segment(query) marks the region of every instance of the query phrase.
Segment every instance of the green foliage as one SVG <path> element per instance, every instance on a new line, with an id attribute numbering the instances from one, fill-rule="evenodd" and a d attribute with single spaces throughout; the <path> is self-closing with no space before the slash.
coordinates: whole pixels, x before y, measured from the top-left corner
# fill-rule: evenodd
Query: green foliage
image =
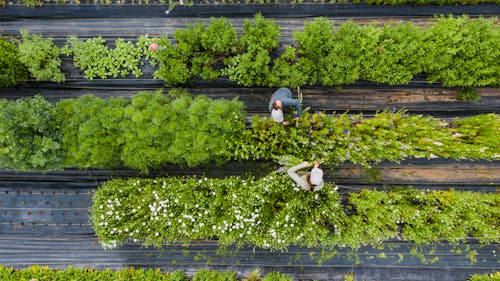
<path id="1" fill-rule="evenodd" d="M 286 47 L 283 53 L 271 57 L 271 53 L 277 48 L 280 34 L 279 28 L 274 21 L 265 19 L 258 13 L 253 22 L 246 20 L 243 26 L 243 35 L 237 40 L 233 29 L 228 20 L 222 19 L 217 21 L 213 19 L 209 28 L 201 23 L 191 26 L 186 30 L 178 30 L 173 34 L 178 43 L 175 48 L 168 41 L 159 53 L 160 67 L 155 76 L 162 79 L 169 85 L 188 83 L 194 81 L 198 76 L 204 79 L 214 79 L 226 74 L 230 80 L 244 86 L 283 86 L 294 87 L 306 84 L 315 85 L 338 86 L 351 84 L 359 80 L 365 80 L 392 85 L 406 84 L 416 75 L 426 72 L 430 83 L 441 81 L 448 87 L 458 86 L 462 87 L 493 86 L 499 85 L 500 69 L 499 62 L 500 44 L 498 24 L 494 19 L 469 19 L 465 16 L 457 18 L 449 17 L 442 17 L 423 28 L 414 26 L 410 23 L 388 24 L 381 27 L 375 24 L 369 25 L 361 25 L 350 22 L 342 23 L 336 30 L 332 22 L 325 18 L 318 18 L 305 24 L 303 31 L 295 31 L 294 37 L 298 44 Z M 210 38 L 211 45 L 207 47 L 206 38 Z M 220 65 L 219 61 L 224 61 L 225 69 Z"/>
<path id="2" fill-rule="evenodd" d="M 194 81 L 198 74 L 204 79 L 208 80 L 217 79 L 220 75 L 220 70 L 215 69 L 215 66 L 231 53 L 235 51 L 236 41 L 236 31 L 229 20 L 222 18 L 211 18 L 208 27 L 201 23 L 189 25 L 187 29 L 179 29 L 174 32 L 174 37 L 177 42 L 177 46 L 173 46 L 167 39 L 160 42 L 161 49 L 156 52 L 155 56 L 159 61 L 159 68 L 155 73 L 155 77 L 164 80 L 167 85 L 173 85 L 182 84 Z"/>
<path id="3" fill-rule="evenodd" d="M 137 47 L 140 48 L 141 52 L 144 56 L 149 62 L 151 66 L 155 67 L 158 63 L 158 60 L 156 56 L 157 52 L 149 49 L 149 48 L 152 43 L 163 42 L 167 42 L 168 40 L 166 36 L 167 35 L 164 35 L 160 37 L 151 37 L 151 38 L 146 34 L 147 35 L 142 35 L 138 37 Z"/>
<path id="4" fill-rule="evenodd" d="M 105 44 L 105 40 L 100 37 L 88 39 L 84 41 L 79 39 L 75 36 L 69 37 L 66 45 L 63 49 L 64 54 L 73 55 L 74 65 L 84 71 L 86 78 L 92 80 L 97 77 L 103 79 L 110 77 L 126 76 L 132 74 L 136 77 L 143 75 L 140 69 L 142 54 L 141 47 L 129 41 L 119 38 L 114 42 L 115 48 L 110 50 Z"/>
<path id="5" fill-rule="evenodd" d="M 192 281 L 235 281 L 237 280 L 235 272 L 228 271 L 226 272 L 221 272 L 213 271 L 206 269 L 199 269 L 193 276 Z"/>
<path id="6" fill-rule="evenodd" d="M 457 99 L 463 101 L 477 101 L 480 99 L 480 95 L 477 92 L 473 87 L 462 87 L 457 94 Z"/>
<path id="7" fill-rule="evenodd" d="M 374 26 L 363 27 L 366 30 L 364 38 L 369 38 L 373 40 L 368 48 L 364 47 L 364 60 L 362 63 L 362 68 L 361 79 L 373 81 L 379 83 L 386 83 L 390 85 L 403 84 L 407 84 L 415 74 L 421 73 L 426 62 L 423 58 L 425 57 L 425 51 L 423 47 L 424 41 L 424 32 L 416 28 L 410 23 L 405 23 L 396 25 L 384 25 L 381 29 Z"/>
<path id="8" fill-rule="evenodd" d="M 289 277 L 285 274 L 284 274 L 277 272 L 272 272 L 268 274 L 263 278 L 262 277 L 262 281 L 292 281 L 293 279 Z"/>
<path id="9" fill-rule="evenodd" d="M 41 6 L 43 5 L 43 1 L 41 0 L 21 0 L 21 2 L 22 4 L 32 8 Z"/>
<path id="10" fill-rule="evenodd" d="M 279 28 L 273 20 L 265 20 L 260 14 L 256 14 L 253 23 L 246 19 L 243 28 L 244 34 L 241 36 L 240 41 L 244 51 L 236 56 L 226 59 L 225 63 L 228 67 L 222 72 L 230 77 L 228 78 L 242 86 L 261 85 L 269 84 L 270 66 L 271 60 L 270 51 L 277 47 L 280 33 Z"/>
<path id="11" fill-rule="evenodd" d="M 61 121 L 60 126 L 62 134 L 62 147 L 65 152 L 65 166 L 70 166 L 82 168 L 113 168 L 121 165 L 121 153 L 123 142 L 122 137 L 121 124 L 124 119 L 124 107 L 130 103 L 128 100 L 120 98 L 111 98 L 107 100 L 97 98 L 91 95 L 87 95 L 76 99 L 67 99 L 60 101 L 57 105 L 57 111 Z"/>
<path id="12" fill-rule="evenodd" d="M 456 86 L 471 87 L 491 85 L 496 86 L 500 85 L 500 30 L 497 23 L 492 19 L 486 19 L 482 18 L 474 19 L 468 19 L 465 15 L 457 18 L 449 17 L 439 17 L 427 32 L 426 49 L 427 59 L 429 62 L 425 67 L 425 71 L 428 75 L 429 82 L 442 81 L 444 86 Z"/>
<path id="13" fill-rule="evenodd" d="M 25 30 L 21 30 L 22 40 L 19 46 L 20 61 L 26 66 L 33 77 L 38 81 L 43 80 L 41 81 L 63 82 L 65 81 L 65 77 L 60 68 L 62 62 L 60 57 L 61 51 L 58 47 L 54 45 L 51 38 L 45 39 L 45 40 L 39 35 L 31 35 Z"/>
<path id="14" fill-rule="evenodd" d="M 469 277 L 468 281 L 500 281 L 500 272 L 494 272 L 496 273 L 486 274 L 475 274 Z"/>
<path id="15" fill-rule="evenodd" d="M 294 36 L 299 45 L 297 52 L 299 56 L 297 63 L 300 69 L 303 73 L 307 73 L 308 77 L 307 77 L 309 84 L 314 84 L 322 80 L 324 76 L 332 70 L 331 58 L 329 58 L 329 54 L 332 53 L 334 44 L 333 23 L 326 18 L 321 17 L 305 24 L 304 31 L 301 32 L 295 31 Z"/>
<path id="16" fill-rule="evenodd" d="M 243 104 L 236 100 L 212 100 L 204 96 L 199 96 L 194 99 L 184 95 L 180 95 L 173 99 L 158 92 L 154 94 L 139 94 L 133 97 L 132 102 L 125 109 L 125 118 L 122 124 L 123 138 L 123 144 L 122 161 L 129 167 L 135 168 L 145 172 L 152 168 L 157 168 L 166 163 L 186 164 L 191 167 L 212 161 L 224 162 L 227 157 L 224 149 L 229 137 L 239 134 L 244 128 L 244 119 Z"/>
<path id="17" fill-rule="evenodd" d="M 57 114 L 54 106 L 38 95 L 33 98 L 19 99 L 14 101 L 0 100 L 0 167 L 19 170 L 29 170 L 33 169 L 46 170 L 57 169 L 61 168 L 63 153 L 61 149 L 61 133 L 58 128 Z"/>
<path id="18" fill-rule="evenodd" d="M 425 117 L 418 115 L 407 115 L 405 111 L 391 112 L 385 111 L 377 113 L 373 118 L 364 118 L 360 115 L 353 115 L 343 114 L 335 116 L 328 116 L 322 113 L 311 115 L 307 112 L 297 121 L 292 120 L 292 126 L 283 126 L 267 118 L 253 117 L 252 128 L 244 131 L 241 136 L 235 137 L 228 147 L 228 155 L 234 159 L 271 159 L 284 155 L 288 155 L 300 159 L 320 160 L 334 164 L 338 164 L 347 161 L 368 167 L 383 160 L 395 162 L 411 157 L 420 158 L 432 158 L 441 157 L 457 159 L 499 159 L 498 151 L 500 135 L 498 119 L 498 115 L 483 115 L 458 120 L 452 124 L 445 123 L 431 117 Z M 464 135 L 458 138 L 457 133 Z"/>
<path id="19" fill-rule="evenodd" d="M 0 38 L 0 69 L 3 69 L 0 73 L 0 87 L 12 87 L 16 86 L 21 82 L 27 79 L 28 73 L 26 69 L 21 62 L 19 57 L 19 53 L 15 45 L 9 42 L 5 38 Z"/>
<path id="20" fill-rule="evenodd" d="M 91 211 L 91 221 L 104 248 L 113 248 L 130 240 L 141 243 L 145 246 L 153 245 L 160 246 L 164 243 L 216 238 L 220 247 L 232 245 L 240 246 L 247 244 L 274 250 L 285 250 L 292 245 L 330 249 L 334 247 L 349 247 L 355 250 L 367 245 L 373 246 L 396 239 L 423 245 L 445 240 L 451 243 L 466 242 L 471 235 L 483 243 L 490 243 L 499 240 L 496 234 L 500 215 L 498 208 L 500 195 L 453 191 L 423 191 L 406 188 L 389 191 L 380 191 L 365 189 L 358 193 L 350 193 L 347 203 L 343 201 L 328 182 L 324 188 L 316 192 L 303 191 L 285 174 L 274 173 L 259 179 L 234 177 L 219 179 L 195 178 L 120 179 L 106 182 L 94 195 Z"/>
<path id="21" fill-rule="evenodd" d="M 118 270 L 97 270 L 90 268 L 74 268 L 70 266 L 63 270 L 55 269 L 51 269 L 46 266 L 35 265 L 25 269 L 17 269 L 6 267 L 0 265 L 0 279 L 4 281 L 48 280 L 71 280 L 94 281 L 114 281 L 118 280 L 137 281 L 186 281 L 190 280 L 197 281 L 215 281 L 219 280 L 224 281 L 228 281 L 247 280 L 237 278 L 235 272 L 221 272 L 204 269 L 201 269 L 195 273 L 192 279 L 189 279 L 184 271 L 180 270 L 169 273 L 163 273 L 158 269 L 155 270 L 151 269 L 146 270 L 142 269 L 129 268 Z M 287 281 L 291 279 L 285 275 L 273 272 L 265 276 L 262 281 Z"/>

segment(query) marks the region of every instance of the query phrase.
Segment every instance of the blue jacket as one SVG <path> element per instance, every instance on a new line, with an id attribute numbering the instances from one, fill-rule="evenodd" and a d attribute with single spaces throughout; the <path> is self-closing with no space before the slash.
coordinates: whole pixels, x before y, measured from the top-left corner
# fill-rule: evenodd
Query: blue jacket
<path id="1" fill-rule="evenodd" d="M 283 108 L 287 107 L 288 106 L 295 106 L 298 114 L 300 117 L 301 113 L 300 103 L 297 99 L 293 99 L 291 90 L 283 87 L 274 92 L 269 103 L 269 111 L 272 112 L 272 108 L 273 104 L 276 100 L 280 100 L 282 103 Z"/>

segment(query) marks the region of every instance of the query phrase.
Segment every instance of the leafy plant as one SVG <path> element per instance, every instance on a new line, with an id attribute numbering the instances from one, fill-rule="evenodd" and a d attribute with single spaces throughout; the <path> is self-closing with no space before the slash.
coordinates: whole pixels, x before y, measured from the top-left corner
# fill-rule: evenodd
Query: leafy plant
<path id="1" fill-rule="evenodd" d="M 457 18 L 451 17 L 440 17 L 436 19 L 427 32 L 426 49 L 425 51 L 428 57 L 429 64 L 425 66 L 425 71 L 428 75 L 429 82 L 442 81 L 444 86 L 452 86 L 473 87 L 490 85 L 495 86 L 500 85 L 500 65 L 498 62 L 500 59 L 500 31 L 495 22 L 482 18 L 470 20 L 465 15 Z"/>
<path id="2" fill-rule="evenodd" d="M 493 272 L 495 273 L 487 274 L 475 274 L 469 277 L 468 281 L 499 281 L 500 279 L 500 272 Z"/>
<path id="3" fill-rule="evenodd" d="M 62 134 L 62 147 L 65 152 L 65 166 L 70 166 L 82 168 L 114 168 L 120 166 L 122 162 L 120 158 L 123 144 L 121 125 L 124 119 L 124 109 L 131 101 L 121 98 L 111 98 L 107 100 L 95 97 L 91 95 L 87 95 L 76 99 L 67 99 L 60 101 L 57 105 L 57 111 L 61 121 L 60 126 Z"/>
<path id="4" fill-rule="evenodd" d="M 61 57 L 60 59 L 61 52 L 59 48 L 53 44 L 51 37 L 45 40 L 39 35 L 31 35 L 25 30 L 21 30 L 22 40 L 19 46 L 20 61 L 26 66 L 33 77 L 38 81 L 43 80 L 43 81 L 64 82 L 66 78 L 60 69 L 61 63 Z"/>
<path id="5" fill-rule="evenodd" d="M 260 179 L 234 177 L 215 179 L 189 177 L 179 178 L 133 179 L 108 181 L 94 194 L 91 218 L 93 226 L 104 248 L 113 248 L 130 240 L 147 245 L 160 246 L 164 243 L 216 238 L 221 247 L 232 245 L 240 246 L 247 244 L 274 250 L 285 250 L 292 245 L 330 249 L 334 247 L 349 247 L 355 250 L 367 245 L 375 246 L 394 239 L 412 242 L 420 246 L 444 240 L 454 244 L 465 241 L 470 237 L 475 237 L 483 244 L 497 241 L 496 229 L 500 215 L 498 209 L 500 195 L 453 191 L 423 191 L 406 188 L 387 191 L 380 191 L 365 189 L 358 193 L 350 193 L 347 202 L 343 202 L 330 183 L 318 192 L 303 191 L 285 174 L 273 173 Z"/>
<path id="6" fill-rule="evenodd" d="M 477 92 L 473 87 L 462 87 L 457 94 L 457 99 L 463 101 L 477 101 L 480 99 L 480 95 Z"/>
<path id="7" fill-rule="evenodd" d="M 235 51 L 236 39 L 236 31 L 229 21 L 223 18 L 216 19 L 211 17 L 208 27 L 201 23 L 193 25 L 189 25 L 187 29 L 179 29 L 173 33 L 178 45 L 174 46 L 168 41 L 163 39 L 160 43 L 161 48 L 155 56 L 159 61 L 159 68 L 155 73 L 155 77 L 162 79 L 169 85 L 176 85 L 191 82 L 199 75 L 204 79 L 208 80 L 217 79 L 221 72 L 214 67 L 225 57 Z"/>
<path id="8" fill-rule="evenodd" d="M 157 168 L 166 163 L 186 164 L 191 167 L 212 161 L 220 162 L 226 159 L 225 147 L 229 137 L 237 134 L 244 129 L 244 123 L 243 104 L 236 100 L 229 101 L 225 100 L 212 100 L 204 96 L 199 96 L 193 99 L 185 95 L 181 95 L 175 98 L 164 96 L 159 92 L 153 94 L 144 93 L 134 96 L 130 105 L 125 108 L 125 117 L 122 124 L 123 138 L 123 151 L 121 157 L 125 165 L 146 172 L 151 168 Z"/>
<path id="9" fill-rule="evenodd" d="M 2 133 L 0 136 L 0 167 L 19 170 L 29 170 L 33 169 L 46 170 L 57 169 L 61 168 L 63 153 L 60 143 L 61 141 L 61 133 L 58 129 L 57 124 L 58 123 L 56 111 L 54 105 L 46 101 L 40 96 L 36 96 L 33 98 L 19 99 L 15 101 L 0 100 L 0 130 Z"/>
<path id="10" fill-rule="evenodd" d="M 105 44 L 105 40 L 100 37 L 88 39 L 84 41 L 80 40 L 75 36 L 69 37 L 66 45 L 63 49 L 64 54 L 73 55 L 74 65 L 84 71 L 86 78 L 92 80 L 97 77 L 104 79 L 110 77 L 126 76 L 132 74 L 136 77 L 142 76 L 142 72 L 140 69 L 142 54 L 141 48 L 129 41 L 119 38 L 114 42 L 115 48 L 110 50 Z"/>
<path id="11" fill-rule="evenodd" d="M 4 38 L 0 38 L 0 68 L 3 70 L 0 73 L 0 87 L 12 87 L 16 86 L 21 82 L 27 79 L 28 73 L 26 69 L 21 62 L 19 58 L 19 53 L 15 45 Z"/>
<path id="12" fill-rule="evenodd" d="M 41 6 L 43 5 L 43 1 L 39 0 L 21 0 L 21 2 L 22 4 L 27 6 L 30 7 L 34 8 L 35 7 Z"/>
<path id="13" fill-rule="evenodd" d="M 312 115 L 305 113 L 299 121 L 293 120 L 295 126 L 283 126 L 267 118 L 252 117 L 252 128 L 243 131 L 242 136 L 235 137 L 228 147 L 228 155 L 233 159 L 270 159 L 284 155 L 288 155 L 300 159 L 320 160 L 336 164 L 348 161 L 368 167 L 383 160 L 395 162 L 411 157 L 420 158 L 428 158 L 443 157 L 457 159 L 495 159 L 499 157 L 497 149 L 497 141 L 500 137 L 500 131 L 496 130 L 500 127 L 497 115 L 487 115 L 459 120 L 452 124 L 443 123 L 431 117 L 425 117 L 418 115 L 408 115 L 403 111 L 393 112 L 386 111 L 377 113 L 373 118 L 364 118 L 360 115 L 341 114 L 336 116 L 328 116 L 322 113 Z M 457 133 L 473 137 L 468 140 L 462 137 L 457 137 Z"/>

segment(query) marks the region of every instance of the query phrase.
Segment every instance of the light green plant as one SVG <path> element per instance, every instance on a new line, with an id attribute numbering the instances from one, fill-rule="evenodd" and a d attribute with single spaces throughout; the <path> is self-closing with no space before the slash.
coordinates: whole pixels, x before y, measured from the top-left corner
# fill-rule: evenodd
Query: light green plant
<path id="1" fill-rule="evenodd" d="M 60 57 L 61 55 L 61 50 L 53 43 L 51 38 L 43 39 L 42 35 L 34 35 L 30 34 L 25 30 L 21 30 L 22 40 L 19 45 L 18 50 L 19 48 L 20 61 L 26 66 L 33 77 L 38 81 L 65 82 L 65 77 L 60 68 L 62 62 Z"/>
<path id="2" fill-rule="evenodd" d="M 28 78 L 28 73 L 26 68 L 21 62 L 19 57 L 19 53 L 15 45 L 4 38 L 0 38 L 0 67 L 2 70 L 0 73 L 0 87 L 12 87 L 16 86 Z"/>
<path id="3" fill-rule="evenodd" d="M 285 174 L 272 173 L 262 179 L 233 177 L 221 179 L 198 178 L 194 177 L 114 180 L 106 182 L 95 194 L 91 214 L 92 224 L 104 248 L 113 248 L 130 240 L 147 245 L 160 246 L 164 243 L 216 238 L 220 247 L 249 245 L 272 250 L 284 250 L 293 245 L 305 247 L 318 247 L 328 250 L 338 247 L 348 247 L 356 250 L 363 246 L 375 246 L 394 239 L 411 242 L 418 246 L 430 244 L 445 240 L 453 244 L 468 241 L 469 237 L 474 237 L 482 243 L 498 242 L 497 228 L 500 214 L 497 207 L 500 202 L 500 195 L 493 193 L 489 194 L 454 191 L 424 191 L 407 188 L 384 191 L 365 189 L 358 193 L 349 193 L 348 202 L 343 202 L 331 184 L 327 183 L 324 188 L 316 192 L 303 191 Z"/>

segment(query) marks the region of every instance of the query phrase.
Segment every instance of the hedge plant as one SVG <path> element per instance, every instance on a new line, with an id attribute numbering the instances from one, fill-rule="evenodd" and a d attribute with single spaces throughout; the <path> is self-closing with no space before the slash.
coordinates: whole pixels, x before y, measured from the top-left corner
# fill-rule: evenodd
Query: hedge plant
<path id="1" fill-rule="evenodd" d="M 19 52 L 16 46 L 12 43 L 8 41 L 4 38 L 0 38 L 0 67 L 2 70 L 0 73 L 0 87 L 13 87 L 24 81 L 28 78 L 28 74 L 27 70 L 21 62 L 19 56 Z"/>
<path id="2" fill-rule="evenodd" d="M 121 165 L 147 172 L 151 169 L 157 169 L 168 163 L 183 165 L 194 166 L 212 161 L 221 162 L 226 161 L 225 145 L 230 136 L 237 135 L 244 129 L 244 117 L 243 104 L 237 100 L 213 100 L 202 95 L 192 99 L 188 94 L 173 90 L 166 96 L 159 90 L 153 93 L 149 92 L 139 93 L 130 99 L 116 98 L 105 100 L 92 96 L 86 96 L 75 99 L 67 99 L 58 103 L 57 107 L 62 121 L 60 126 L 63 137 L 62 146 L 66 154 L 65 165 L 83 168 L 91 167 L 102 168 L 114 168 Z"/>
<path id="3" fill-rule="evenodd" d="M 500 279 L 500 271 L 495 272 L 490 274 L 475 274 L 471 276 L 470 277 L 470 278 L 466 280 L 471 281 L 499 281 Z"/>
<path id="4" fill-rule="evenodd" d="M 323 113 L 310 114 L 306 113 L 297 121 L 291 120 L 292 126 L 283 126 L 266 117 L 253 116 L 252 127 L 242 132 L 242 136 L 236 136 L 228 148 L 229 157 L 236 160 L 247 159 L 271 159 L 283 155 L 291 155 L 301 159 L 321 160 L 330 163 L 337 164 L 347 161 L 368 167 L 372 164 L 385 160 L 397 163 L 401 160 L 409 158 L 419 158 L 486 159 L 498 159 L 500 155 L 499 151 L 500 129 L 500 117 L 495 114 L 487 114 L 456 120 L 449 123 L 441 121 L 432 117 L 426 117 L 419 115 L 408 115 L 403 109 L 395 112 L 387 111 L 379 112 L 372 118 L 365 118 L 360 114 L 351 115 L 346 113 L 329 116 Z"/>
<path id="5" fill-rule="evenodd" d="M 243 104 L 237 100 L 213 100 L 203 96 L 192 98 L 184 91 L 173 90 L 164 96 L 160 90 L 155 93 L 141 93 L 130 99 L 112 98 L 105 100 L 91 96 L 63 100 L 53 105 L 38 97 L 12 101 L 2 100 L 0 127 L 3 131 L 3 161 L 0 167 L 20 170 L 33 169 L 45 170 L 61 167 L 96 168 L 109 169 L 123 166 L 140 170 L 145 173 L 152 169 L 158 169 L 168 164 L 186 165 L 190 167 L 206 164 L 223 163 L 229 160 L 273 160 L 286 154 L 300 159 L 321 160 L 330 164 L 339 164 L 347 161 L 367 167 L 384 160 L 397 163 L 403 159 L 414 158 L 484 159 L 489 160 L 500 159 L 500 117 L 495 114 L 486 114 L 445 122 L 435 118 L 408 114 L 404 110 L 378 112 L 374 117 L 366 118 L 359 114 L 327 115 L 321 112 L 312 114 L 307 112 L 298 120 L 291 120 L 291 126 L 284 126 L 264 117 L 253 116 L 251 128 L 245 128 L 245 117 Z"/>
<path id="6" fill-rule="evenodd" d="M 277 51 L 279 36 L 279 26 L 258 14 L 252 22 L 246 20 L 243 26 L 243 33 L 237 38 L 234 33 L 234 29 L 227 20 L 213 18 L 208 26 L 199 23 L 183 30 L 177 30 L 174 34 L 177 44 L 164 40 L 159 43 L 164 48 L 156 55 L 160 62 L 160 68 L 154 75 L 166 81 L 167 86 L 192 82 L 198 77 L 209 80 L 227 76 L 229 80 L 244 86 L 283 86 L 294 87 L 306 84 L 313 85 L 336 86 L 348 85 L 360 80 L 364 80 L 391 85 L 406 84 L 417 75 L 426 74 L 429 83 L 440 82 L 447 87 L 461 87 L 496 86 L 500 85 L 500 70 L 498 62 L 500 55 L 500 39 L 498 25 L 494 19 L 470 19 L 465 16 L 457 17 L 437 17 L 423 28 L 414 26 L 410 23 L 375 25 L 361 25 L 350 22 L 340 24 L 338 28 L 334 28 L 333 22 L 325 18 L 319 18 L 305 23 L 304 30 L 294 32 L 294 38 L 297 43 L 286 47 L 280 55 Z M 201 39 L 211 29 L 212 45 L 225 45 L 216 56 L 207 46 L 203 46 Z M 217 64 L 214 56 L 223 59 L 225 65 Z M 475 98 L 475 95 L 462 93 L 461 98 Z M 222 24 L 227 28 L 214 28 Z"/>
<path id="7" fill-rule="evenodd" d="M 16 269 L 0 265 L 0 279 L 4 281 L 46 280 L 74 280 L 97 281 L 114 281 L 118 280 L 139 281 L 236 281 L 240 280 L 287 281 L 291 281 L 291 278 L 286 275 L 275 272 L 270 273 L 260 279 L 260 274 L 256 274 L 255 279 L 245 278 L 238 278 L 235 272 L 230 271 L 222 272 L 213 270 L 203 269 L 198 270 L 190 279 L 184 271 L 180 270 L 172 272 L 162 272 L 158 269 L 155 270 L 151 269 L 144 270 L 144 269 L 129 268 L 117 270 L 98 270 L 90 268 L 74 268 L 70 266 L 62 270 L 56 269 L 52 269 L 46 266 L 35 265 L 25 269 Z"/>
<path id="8" fill-rule="evenodd" d="M 323 248 L 348 247 L 355 249 L 365 245 L 375 245 L 395 239 L 422 245 L 438 242 L 460 243 L 474 236 L 482 243 L 498 242 L 499 211 L 500 195 L 453 191 L 423 191 L 408 189 L 398 189 L 390 191 L 364 190 L 358 193 L 350 193 L 345 203 L 329 182 L 321 191 L 313 192 L 301 190 L 285 173 L 274 173 L 262 178 L 250 178 L 232 177 L 220 179 L 197 178 L 193 177 L 144 179 L 119 179 L 106 182 L 95 192 L 91 209 L 92 225 L 104 248 L 114 248 L 128 241 L 157 246 L 170 242 L 217 238 L 218 244 L 223 247 L 230 245 L 240 246 L 247 244 L 270 250 L 285 250 L 292 245 Z"/>
<path id="9" fill-rule="evenodd" d="M 28 69 L 31 75 L 38 81 L 42 81 L 65 82 L 65 76 L 60 69 L 61 63 L 61 50 L 53 43 L 51 38 L 43 39 L 41 35 L 34 35 L 30 34 L 25 30 L 21 30 L 22 40 L 19 45 L 20 60 Z"/>
<path id="10" fill-rule="evenodd" d="M 58 128 L 59 121 L 55 105 L 46 101 L 40 96 L 36 96 L 33 98 L 26 98 L 13 101 L 8 101 L 0 98 L 0 167 L 5 168 L 23 170 L 29 170 L 33 169 L 42 170 L 48 170 L 61 168 L 63 157 L 63 152 L 61 149 L 61 133 Z"/>

